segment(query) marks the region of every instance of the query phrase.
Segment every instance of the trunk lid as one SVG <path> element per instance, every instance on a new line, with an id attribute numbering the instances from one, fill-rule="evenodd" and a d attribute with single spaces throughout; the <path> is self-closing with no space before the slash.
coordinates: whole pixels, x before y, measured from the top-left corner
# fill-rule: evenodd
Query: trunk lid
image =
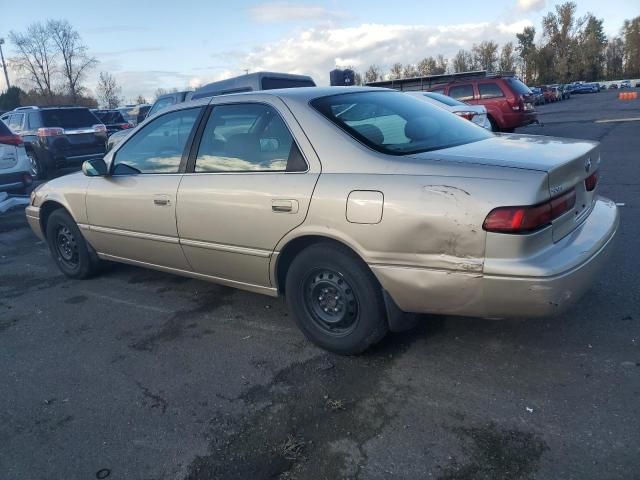
<path id="1" fill-rule="evenodd" d="M 547 172 L 549 185 L 549 198 L 557 197 L 575 188 L 576 200 L 574 208 L 553 222 L 553 240 L 558 241 L 575 229 L 588 215 L 591 209 L 596 190 L 588 192 L 585 185 L 585 179 L 598 170 L 600 165 L 600 150 L 599 143 L 585 140 L 576 140 L 553 137 L 509 134 L 511 135 L 497 135 L 489 139 L 455 147 L 414 155 L 414 157 L 426 156 L 440 160 Z"/>

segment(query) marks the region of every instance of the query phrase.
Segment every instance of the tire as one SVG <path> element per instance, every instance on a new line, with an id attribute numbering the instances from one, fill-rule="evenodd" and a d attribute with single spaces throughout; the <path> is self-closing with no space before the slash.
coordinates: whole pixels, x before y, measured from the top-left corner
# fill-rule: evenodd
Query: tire
<path id="1" fill-rule="evenodd" d="M 49 216 L 46 227 L 46 239 L 53 257 L 60 270 L 68 277 L 76 279 L 87 279 L 98 271 L 100 262 L 95 252 L 90 245 L 86 242 L 73 218 L 64 209 L 57 209 Z"/>
<path id="2" fill-rule="evenodd" d="M 362 352 L 382 339 L 388 333 L 388 326 L 385 306 L 380 285 L 365 263 L 345 247 L 329 243 L 318 243 L 307 248 L 298 254 L 293 261 L 286 276 L 286 298 L 289 309 L 299 327 L 308 339 L 323 349 L 342 355 L 354 355 Z"/>
<path id="3" fill-rule="evenodd" d="M 32 150 L 28 149 L 26 153 L 29 159 L 31 166 L 31 172 L 34 179 L 39 180 L 46 180 L 47 176 L 47 170 L 45 164 L 37 156 Z"/>
<path id="4" fill-rule="evenodd" d="M 499 132 L 500 130 L 497 124 L 493 118 L 489 116 L 488 119 L 490 123 L 492 132 Z"/>

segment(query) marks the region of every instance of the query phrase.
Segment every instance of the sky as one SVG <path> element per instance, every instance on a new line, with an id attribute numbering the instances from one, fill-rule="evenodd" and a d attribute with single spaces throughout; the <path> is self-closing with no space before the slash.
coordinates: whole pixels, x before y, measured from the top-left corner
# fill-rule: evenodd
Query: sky
<path id="1" fill-rule="evenodd" d="M 268 70 L 311 75 L 319 85 L 328 85 L 330 69 L 351 64 L 362 72 L 374 63 L 387 70 L 393 63 L 416 63 L 426 56 L 441 54 L 451 58 L 459 48 L 468 48 L 483 40 L 493 40 L 501 44 L 515 39 L 515 34 L 530 24 L 540 31 L 541 17 L 559 3 L 548 0 L 484 0 L 475 2 L 350 0 L 274 1 L 157 0 L 153 2 L 112 0 L 104 3 L 72 1 L 30 0 L 27 8 L 13 8 L 15 0 L 0 0 L 0 37 L 7 37 L 9 31 L 24 31 L 31 22 L 53 19 L 69 19 L 99 63 L 87 76 L 86 85 L 93 91 L 100 71 L 109 71 L 121 86 L 125 102 L 130 102 L 140 94 L 152 101 L 155 89 L 195 87 L 213 81 L 252 71 Z M 606 33 L 611 36 L 618 34 L 624 20 L 640 14 L 640 0 L 617 0 L 614 7 L 600 0 L 579 0 L 578 16 L 590 12 L 603 19 Z M 6 58 L 15 54 L 8 40 L 2 47 Z M 12 83 L 23 84 L 16 72 L 10 71 Z M 4 77 L 0 74 L 0 90 L 6 89 Z"/>

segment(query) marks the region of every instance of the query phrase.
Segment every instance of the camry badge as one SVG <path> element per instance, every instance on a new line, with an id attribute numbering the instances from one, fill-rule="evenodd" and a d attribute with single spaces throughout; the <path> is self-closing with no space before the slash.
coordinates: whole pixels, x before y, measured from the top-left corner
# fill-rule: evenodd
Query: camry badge
<path id="1" fill-rule="evenodd" d="M 591 169 L 592 164 L 591 159 L 590 157 L 586 160 L 585 165 L 585 171 L 588 173 Z"/>

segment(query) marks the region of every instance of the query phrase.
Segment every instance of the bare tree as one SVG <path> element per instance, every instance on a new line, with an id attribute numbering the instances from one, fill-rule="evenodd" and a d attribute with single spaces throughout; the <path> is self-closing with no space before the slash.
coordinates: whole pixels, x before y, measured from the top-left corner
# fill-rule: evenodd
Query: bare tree
<path id="1" fill-rule="evenodd" d="M 371 65 L 366 72 L 365 71 L 364 78 L 366 83 L 374 82 L 382 78 L 381 72 L 379 66 L 375 65 Z"/>
<path id="2" fill-rule="evenodd" d="M 514 45 L 511 41 L 502 46 L 498 66 L 499 70 L 505 72 L 510 72 L 515 70 L 515 62 Z"/>
<path id="3" fill-rule="evenodd" d="M 62 68 L 62 73 L 64 80 L 65 88 L 74 101 L 76 100 L 83 89 L 81 82 L 86 75 L 87 71 L 98 63 L 95 57 L 89 56 L 87 52 L 88 48 L 82 42 L 80 35 L 67 20 L 49 20 L 46 27 L 50 37 L 57 47 L 63 63 Z"/>
<path id="4" fill-rule="evenodd" d="M 474 68 L 474 63 L 473 56 L 468 50 L 461 49 L 457 53 L 453 59 L 452 64 L 452 68 L 455 73 L 470 71 Z"/>
<path id="5" fill-rule="evenodd" d="M 498 48 L 498 44 L 492 41 L 482 41 L 481 43 L 476 45 L 474 43 L 472 50 L 474 58 L 474 63 L 483 70 L 491 71 L 495 71 L 498 58 L 497 54 Z"/>
<path id="6" fill-rule="evenodd" d="M 144 96 L 140 95 L 139 94 L 137 98 L 136 98 L 134 103 L 139 104 L 146 104 L 147 102 L 146 98 Z"/>
<path id="7" fill-rule="evenodd" d="M 403 78 L 413 78 L 419 76 L 418 71 L 415 65 L 411 64 L 408 64 L 404 66 L 403 71 Z"/>
<path id="8" fill-rule="evenodd" d="M 436 68 L 434 69 L 433 74 L 437 75 L 441 75 L 446 73 L 448 68 L 448 59 L 445 58 L 443 54 L 438 54 L 436 60 Z"/>
<path id="9" fill-rule="evenodd" d="M 100 72 L 97 88 L 98 99 L 108 108 L 117 108 L 121 101 L 120 92 L 121 94 L 121 88 L 117 83 L 115 78 L 109 72 Z"/>
<path id="10" fill-rule="evenodd" d="M 398 79 L 402 78 L 403 69 L 403 65 L 400 63 L 395 63 L 391 68 L 390 73 L 391 79 Z"/>
<path id="11" fill-rule="evenodd" d="M 13 61 L 19 71 L 25 73 L 29 81 L 35 85 L 37 92 L 41 95 L 49 97 L 53 95 L 53 79 L 58 53 L 58 49 L 55 43 L 51 37 L 47 28 L 44 24 L 38 22 L 30 25 L 27 29 L 25 33 L 10 31 L 9 38 L 16 48 L 17 54 Z"/>

